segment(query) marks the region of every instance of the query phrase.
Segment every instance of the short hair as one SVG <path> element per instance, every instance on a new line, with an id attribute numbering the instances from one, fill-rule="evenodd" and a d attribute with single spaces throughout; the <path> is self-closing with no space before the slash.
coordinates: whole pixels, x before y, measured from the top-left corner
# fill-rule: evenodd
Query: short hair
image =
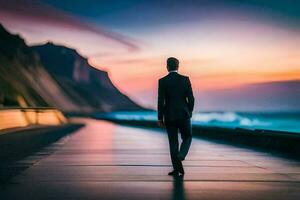
<path id="1" fill-rule="evenodd" d="M 169 57 L 167 60 L 167 65 L 168 71 L 177 70 L 179 66 L 179 60 L 177 58 L 173 57 Z"/>

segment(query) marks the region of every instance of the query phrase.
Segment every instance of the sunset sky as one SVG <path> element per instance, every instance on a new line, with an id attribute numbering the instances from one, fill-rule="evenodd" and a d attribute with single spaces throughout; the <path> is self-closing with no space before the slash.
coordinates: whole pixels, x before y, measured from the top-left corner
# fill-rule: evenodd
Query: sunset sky
<path id="1" fill-rule="evenodd" d="M 196 1 L 158 0 L 39 0 L 0 0 L 0 22 L 13 33 L 21 34 L 29 45 L 51 41 L 77 49 L 82 55 L 86 56 L 94 67 L 108 71 L 111 78 L 116 86 L 135 100 L 144 105 L 153 107 L 156 103 L 157 79 L 166 74 L 165 61 L 169 56 L 174 56 L 180 59 L 180 72 L 190 76 L 196 95 L 204 91 L 239 87 L 244 84 L 277 81 L 295 80 L 300 79 L 300 1 L 294 0 L 247 0 L 200 0 Z"/>

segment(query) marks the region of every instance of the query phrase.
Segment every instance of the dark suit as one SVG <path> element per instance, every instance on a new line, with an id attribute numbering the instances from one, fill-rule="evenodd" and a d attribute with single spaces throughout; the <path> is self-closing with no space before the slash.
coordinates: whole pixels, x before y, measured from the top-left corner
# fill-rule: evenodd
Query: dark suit
<path id="1" fill-rule="evenodd" d="M 192 139 L 190 118 L 192 117 L 192 113 L 194 106 L 194 99 L 191 84 L 189 78 L 185 76 L 181 75 L 176 72 L 172 72 L 159 80 L 158 95 L 158 120 L 163 120 L 166 126 L 167 131 L 169 140 L 170 151 L 172 163 L 174 170 L 183 171 L 182 163 L 181 163 L 180 159 L 184 159 L 188 152 Z M 182 143 L 179 150 L 178 143 L 178 129 L 181 133 Z"/>

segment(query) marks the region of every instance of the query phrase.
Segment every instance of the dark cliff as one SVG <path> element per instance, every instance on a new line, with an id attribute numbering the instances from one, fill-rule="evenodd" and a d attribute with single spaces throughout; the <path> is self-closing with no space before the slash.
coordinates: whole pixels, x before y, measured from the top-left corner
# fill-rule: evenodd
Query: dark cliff
<path id="1" fill-rule="evenodd" d="M 8 32 L 0 24 L 0 106 L 50 106 L 50 102 L 43 98 L 43 96 L 36 90 L 33 81 L 38 85 L 38 80 L 35 80 L 35 72 L 39 71 L 43 69 L 39 62 L 37 57 L 33 51 L 26 45 L 24 41 L 21 37 L 17 35 L 13 35 Z"/>
<path id="2" fill-rule="evenodd" d="M 87 59 L 78 54 L 75 50 L 63 46 L 59 46 L 49 43 L 40 46 L 28 47 L 24 41 L 20 36 L 11 34 L 0 25 L 0 107 L 17 106 L 26 107 L 49 106 L 53 106 L 58 108 L 63 111 L 73 113 L 87 113 L 120 110 L 138 110 L 143 108 L 134 103 L 130 98 L 120 92 L 112 83 L 108 76 L 107 72 L 96 69 L 88 64 Z"/>
<path id="3" fill-rule="evenodd" d="M 76 101 L 78 105 L 91 107 L 95 110 L 103 111 L 124 110 L 137 110 L 142 108 L 136 104 L 125 95 L 120 92 L 113 84 L 106 71 L 99 70 L 89 65 L 88 61 L 75 50 L 63 46 L 55 45 L 51 43 L 46 43 L 48 44 L 31 47 L 39 54 L 41 62 L 50 74 L 55 78 L 66 94 Z"/>

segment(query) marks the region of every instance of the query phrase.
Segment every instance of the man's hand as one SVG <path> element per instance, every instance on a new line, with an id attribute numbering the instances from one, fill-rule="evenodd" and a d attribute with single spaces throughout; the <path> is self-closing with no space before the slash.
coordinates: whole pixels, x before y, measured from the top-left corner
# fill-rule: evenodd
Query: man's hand
<path id="1" fill-rule="evenodd" d="M 158 120 L 158 126 L 162 128 L 166 127 L 165 126 L 164 121 L 162 120 Z"/>

